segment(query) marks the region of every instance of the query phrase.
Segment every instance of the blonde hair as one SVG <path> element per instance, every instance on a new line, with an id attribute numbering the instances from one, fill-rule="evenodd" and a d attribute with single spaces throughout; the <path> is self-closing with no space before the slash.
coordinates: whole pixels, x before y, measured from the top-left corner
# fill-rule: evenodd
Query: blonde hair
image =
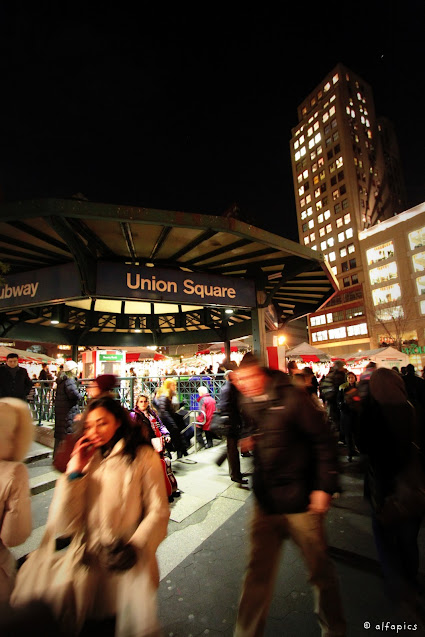
<path id="1" fill-rule="evenodd" d="M 176 381 L 173 379 L 166 379 L 163 384 L 157 391 L 157 397 L 164 395 L 165 395 L 170 399 L 172 398 L 175 393 L 176 387 Z"/>
<path id="2" fill-rule="evenodd" d="M 20 399 L 12 397 L 0 398 L 0 411 L 1 415 L 0 424 L 0 436 L 1 434 L 1 424 L 4 419 L 12 417 L 16 422 L 13 437 L 13 451 L 11 460 L 18 461 L 22 461 L 25 457 L 27 453 L 34 436 L 34 425 L 31 413 L 27 403 Z"/>

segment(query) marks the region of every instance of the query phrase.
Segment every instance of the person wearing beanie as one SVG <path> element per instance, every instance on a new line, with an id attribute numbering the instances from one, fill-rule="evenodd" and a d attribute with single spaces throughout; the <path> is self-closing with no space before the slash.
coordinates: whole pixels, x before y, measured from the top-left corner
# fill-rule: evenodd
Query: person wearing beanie
<path id="1" fill-rule="evenodd" d="M 117 376 L 112 374 L 104 374 L 98 376 L 90 382 L 87 388 L 87 392 L 90 399 L 96 399 L 104 395 L 112 395 L 114 390 L 117 386 Z"/>
<path id="2" fill-rule="evenodd" d="M 30 496 L 29 479 L 27 467 L 23 462 L 33 438 L 34 428 L 32 418 L 27 403 L 17 398 L 8 397 L 0 399 L 0 608 L 8 602 L 14 583 L 16 575 L 16 562 L 8 548 L 22 544 L 30 535 L 32 528 Z"/>

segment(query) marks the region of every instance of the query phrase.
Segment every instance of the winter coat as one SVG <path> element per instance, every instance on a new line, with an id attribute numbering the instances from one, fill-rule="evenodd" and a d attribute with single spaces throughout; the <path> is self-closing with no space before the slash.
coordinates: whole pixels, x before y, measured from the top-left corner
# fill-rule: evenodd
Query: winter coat
<path id="1" fill-rule="evenodd" d="M 63 440 L 67 434 L 73 433 L 73 422 L 75 417 L 79 412 L 79 406 L 78 404 L 82 397 L 77 388 L 75 377 L 70 377 L 63 373 L 58 377 L 55 400 L 55 424 L 54 437 L 58 440 Z"/>
<path id="2" fill-rule="evenodd" d="M 208 394 L 198 398 L 199 405 L 199 409 L 203 411 L 205 415 L 205 422 L 202 426 L 202 428 L 205 432 L 209 430 L 213 414 L 216 409 L 216 402 L 214 398 Z"/>
<path id="3" fill-rule="evenodd" d="M 175 418 L 175 411 L 171 400 L 165 393 L 156 398 L 156 406 L 158 410 L 162 423 L 164 424 L 168 431 L 173 431 L 177 426 Z"/>
<path id="4" fill-rule="evenodd" d="M 147 415 L 137 408 L 137 407 L 129 412 L 129 416 L 133 423 L 137 423 L 141 426 L 145 436 L 147 440 L 151 440 L 153 438 L 158 436 L 154 429 Z M 169 436 L 169 432 L 160 419 L 157 413 L 150 407 L 148 407 L 147 411 L 150 415 L 154 417 L 159 431 L 162 436 Z"/>
<path id="5" fill-rule="evenodd" d="M 32 388 L 33 384 L 29 377 L 25 368 L 17 366 L 15 375 L 12 374 L 7 364 L 2 364 L 0 367 L 0 397 L 14 397 L 22 400 L 26 400 L 28 395 Z"/>
<path id="6" fill-rule="evenodd" d="M 0 402 L 0 604 L 8 601 L 13 587 L 16 574 L 16 562 L 8 548 L 22 544 L 29 536 L 32 530 L 29 478 L 26 465 L 22 463 L 33 436 L 33 422 L 27 404 L 16 398 L 2 398 Z M 13 429 L 13 445 L 9 444 L 9 433 L 5 432 L 9 423 Z M 18 420 L 15 427 L 15 416 Z"/>
<path id="7" fill-rule="evenodd" d="M 227 416 L 229 419 L 230 430 L 229 431 L 229 437 L 239 438 L 242 427 L 242 416 L 238 404 L 238 400 L 240 396 L 240 393 L 237 389 L 234 384 L 227 380 L 220 390 L 219 401 L 219 409 L 222 416 Z"/>
<path id="8" fill-rule="evenodd" d="M 95 556 L 98 543 L 106 546 L 121 537 L 125 543 L 131 543 L 137 554 L 137 562 L 132 568 L 119 574 L 104 569 L 95 558 L 91 562 L 91 595 L 89 617 L 100 618 L 113 615 L 117 616 L 116 635 L 138 637 L 157 633 L 156 592 L 159 582 L 159 573 L 155 552 L 166 535 L 169 516 L 169 508 L 160 459 L 151 446 L 144 445 L 138 449 L 135 460 L 130 462 L 128 456 L 123 454 L 123 440 L 119 440 L 105 459 L 99 449 L 89 463 L 84 477 L 71 480 L 65 474 L 58 479 L 47 523 L 57 537 L 67 537 L 84 530 L 86 534 L 86 553 Z"/>
<path id="9" fill-rule="evenodd" d="M 250 432 L 245 429 L 244 434 L 255 435 L 253 489 L 258 502 L 263 510 L 269 514 L 297 513 L 307 511 L 310 494 L 313 490 L 321 490 L 331 494 L 339 489 L 338 480 L 337 448 L 324 410 L 318 408 L 304 388 L 292 384 L 287 375 L 279 371 L 266 369 L 268 379 L 264 394 L 254 399 L 243 397 L 241 403 L 243 414 L 246 418 L 245 425 L 249 423 L 257 428 Z"/>

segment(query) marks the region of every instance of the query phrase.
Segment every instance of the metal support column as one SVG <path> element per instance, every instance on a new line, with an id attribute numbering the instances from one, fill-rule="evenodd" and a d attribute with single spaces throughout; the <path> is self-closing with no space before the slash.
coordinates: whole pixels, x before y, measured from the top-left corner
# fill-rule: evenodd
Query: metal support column
<path id="1" fill-rule="evenodd" d="M 267 365 L 266 346 L 266 340 L 265 317 L 266 308 L 253 308 L 251 313 L 252 319 L 253 352 L 255 356 L 259 359 L 261 365 Z"/>

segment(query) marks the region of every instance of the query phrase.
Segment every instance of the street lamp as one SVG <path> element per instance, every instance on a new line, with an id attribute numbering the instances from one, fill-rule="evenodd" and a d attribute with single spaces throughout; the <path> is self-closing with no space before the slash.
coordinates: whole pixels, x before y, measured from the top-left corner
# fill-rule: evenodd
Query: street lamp
<path id="1" fill-rule="evenodd" d="M 284 334 L 282 334 L 278 336 L 278 346 L 282 348 L 283 352 L 283 371 L 287 372 L 286 357 L 286 338 Z M 279 368 L 281 368 L 280 360 L 280 356 L 278 355 L 279 364 Z"/>

